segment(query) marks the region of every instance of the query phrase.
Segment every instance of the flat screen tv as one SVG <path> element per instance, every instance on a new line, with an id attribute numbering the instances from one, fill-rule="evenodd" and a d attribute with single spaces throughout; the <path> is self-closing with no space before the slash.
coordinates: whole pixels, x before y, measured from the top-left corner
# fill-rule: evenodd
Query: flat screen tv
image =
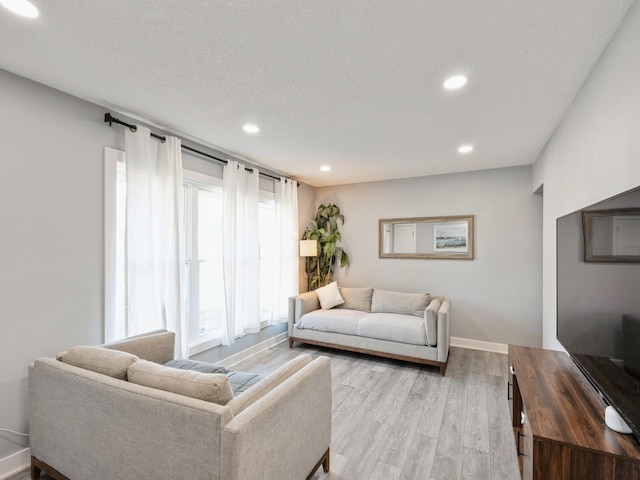
<path id="1" fill-rule="evenodd" d="M 579 368 L 608 404 L 614 408 L 630 428 L 636 440 L 640 442 L 640 188 L 611 198 L 597 204 L 561 217 L 557 219 L 557 338 Z"/>

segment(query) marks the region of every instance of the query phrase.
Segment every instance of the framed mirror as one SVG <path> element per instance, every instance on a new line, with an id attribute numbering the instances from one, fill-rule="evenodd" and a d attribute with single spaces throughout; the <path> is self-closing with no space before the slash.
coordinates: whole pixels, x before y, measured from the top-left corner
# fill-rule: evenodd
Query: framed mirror
<path id="1" fill-rule="evenodd" d="M 425 217 L 383 219 L 379 219 L 379 258 L 449 259 L 474 259 L 474 215 L 461 215 L 459 216 Z"/>
<path id="2" fill-rule="evenodd" d="M 584 262 L 610 262 L 631 263 L 640 262 L 640 208 L 622 208 L 616 209 L 582 211 L 584 242 Z"/>

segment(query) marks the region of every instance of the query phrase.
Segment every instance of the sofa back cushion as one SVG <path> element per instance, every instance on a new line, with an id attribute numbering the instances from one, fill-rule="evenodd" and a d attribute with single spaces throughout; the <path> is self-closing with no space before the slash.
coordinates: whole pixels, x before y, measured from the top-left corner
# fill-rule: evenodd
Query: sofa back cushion
<path id="1" fill-rule="evenodd" d="M 130 366 L 128 372 L 129 382 L 202 400 L 224 405 L 233 398 L 233 394 L 228 377 L 224 374 L 202 373 L 195 371 L 172 368 L 144 360 L 139 360 Z"/>
<path id="2" fill-rule="evenodd" d="M 393 313 L 411 315 L 423 317 L 426 308 L 430 301 L 430 294 L 421 294 L 397 292 L 374 289 L 372 297 L 371 313 Z"/>
<path id="3" fill-rule="evenodd" d="M 340 294 L 344 300 L 343 304 L 337 306 L 336 308 L 342 308 L 361 311 L 369 313 L 371 312 L 371 305 L 373 292 L 373 288 L 359 288 L 339 287 Z"/>
<path id="4" fill-rule="evenodd" d="M 75 346 L 57 356 L 57 358 L 63 362 L 81 368 L 122 380 L 126 380 L 129 367 L 140 359 L 136 356 L 126 352 L 112 350 L 96 346 Z"/>

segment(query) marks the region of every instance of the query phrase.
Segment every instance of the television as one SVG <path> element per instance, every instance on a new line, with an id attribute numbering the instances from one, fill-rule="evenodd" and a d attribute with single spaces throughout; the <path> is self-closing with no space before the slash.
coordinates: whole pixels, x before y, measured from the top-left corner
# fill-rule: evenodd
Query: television
<path id="1" fill-rule="evenodd" d="M 640 442 L 640 187 L 557 219 L 557 337 L 573 361 L 602 397 L 608 405 L 612 406 L 629 427 L 636 441 Z"/>

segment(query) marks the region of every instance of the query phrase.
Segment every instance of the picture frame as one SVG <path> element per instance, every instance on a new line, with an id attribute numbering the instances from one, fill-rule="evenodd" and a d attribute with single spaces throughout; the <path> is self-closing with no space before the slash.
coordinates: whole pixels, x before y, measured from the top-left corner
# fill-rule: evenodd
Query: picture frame
<path id="1" fill-rule="evenodd" d="M 379 219 L 379 258 L 434 259 L 453 259 L 472 260 L 474 256 L 474 215 L 457 215 L 455 216 L 394 218 Z"/>
<path id="2" fill-rule="evenodd" d="M 433 225 L 433 251 L 436 253 L 440 252 L 445 253 L 460 253 L 465 254 L 469 252 L 469 247 L 468 222 L 450 222 L 446 223 L 437 223 Z"/>

